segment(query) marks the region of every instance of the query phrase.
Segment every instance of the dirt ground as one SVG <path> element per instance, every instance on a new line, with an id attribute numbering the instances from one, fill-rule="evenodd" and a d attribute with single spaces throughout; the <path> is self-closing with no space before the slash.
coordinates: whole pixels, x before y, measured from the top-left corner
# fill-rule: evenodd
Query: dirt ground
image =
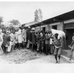
<path id="1" fill-rule="evenodd" d="M 7 64 L 5 63 L 10 64 L 18 64 L 29 63 L 33 62 L 31 63 L 35 62 L 33 63 L 55 63 L 54 55 L 46 55 L 42 53 L 41 54 L 34 51 L 34 53 L 32 50 L 26 49 L 19 49 L 21 50 L 16 49 L 18 50 L 13 50 L 13 51 L 7 54 L 2 53 L 4 54 L 0 54 L 0 63 L 4 64 L 2 63 Z M 61 63 L 69 63 L 66 59 L 62 58 L 61 59 Z"/>
<path id="2" fill-rule="evenodd" d="M 43 56 L 44 56 L 44 54 L 40 54 L 36 52 L 30 51 L 32 50 L 24 49 L 18 50 L 17 48 L 17 50 L 13 50 L 11 53 L 5 54 L 0 54 L 0 58 L 6 61 L 7 63 L 8 61 L 11 65 L 11 63 L 15 63 L 18 64 L 23 63 L 29 60 L 32 60 L 40 58 Z"/>

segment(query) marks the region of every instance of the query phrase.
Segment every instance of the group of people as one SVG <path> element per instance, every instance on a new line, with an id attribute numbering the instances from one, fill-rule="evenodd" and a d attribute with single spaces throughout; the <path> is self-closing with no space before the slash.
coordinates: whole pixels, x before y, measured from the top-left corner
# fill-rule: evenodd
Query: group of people
<path id="1" fill-rule="evenodd" d="M 54 52 L 51 50 L 54 50 L 50 48 L 52 48 L 52 40 L 53 42 L 52 32 L 51 31 L 47 32 L 41 31 L 35 32 L 35 29 L 34 28 L 32 29 L 29 31 L 28 30 L 27 37 L 27 48 L 32 48 L 32 50 L 37 50 L 35 51 L 47 54 L 52 54 Z"/>
<path id="2" fill-rule="evenodd" d="M 29 28 L 27 36 L 27 48 L 31 48 L 34 52 L 34 50 L 41 53 L 45 53 L 46 55 L 50 54 L 54 54 L 56 62 L 57 63 L 61 62 L 60 61 L 61 53 L 63 45 L 63 37 L 59 37 L 59 34 L 57 33 L 56 32 L 54 36 L 52 32 L 53 31 L 41 31 L 35 32 L 35 29 L 31 29 L 31 31 Z"/>
<path id="3" fill-rule="evenodd" d="M 36 33 L 35 28 L 22 28 L 18 27 L 20 28 L 16 28 L 16 31 L 12 31 L 11 33 L 11 31 L 7 31 L 4 33 L 3 33 L 1 28 L 0 30 L 0 50 L 4 53 L 6 54 L 12 51 L 13 50 L 19 49 L 20 50 L 22 48 L 26 48 L 31 50 L 36 51 L 40 53 L 43 53 L 47 55 L 48 54 L 54 54 L 56 62 L 57 64 L 60 60 L 61 53 L 62 47 L 63 42 L 62 44 L 63 41 L 62 38 L 58 38 L 59 34 L 57 32 L 54 36 L 52 33 L 52 31 L 37 31 Z"/>
<path id="4" fill-rule="evenodd" d="M 23 48 L 23 42 L 24 42 L 24 38 L 26 37 L 23 35 L 23 33 L 25 34 L 25 32 L 23 32 L 23 29 L 20 28 L 21 27 L 15 29 L 15 31 L 6 30 L 4 33 L 2 29 L 0 29 L 0 53 L 4 53 L 7 54 L 7 53 L 10 53 L 12 50 L 14 50 L 18 48 L 20 49 L 20 48 Z M 25 30 L 24 31 L 25 31 Z"/>

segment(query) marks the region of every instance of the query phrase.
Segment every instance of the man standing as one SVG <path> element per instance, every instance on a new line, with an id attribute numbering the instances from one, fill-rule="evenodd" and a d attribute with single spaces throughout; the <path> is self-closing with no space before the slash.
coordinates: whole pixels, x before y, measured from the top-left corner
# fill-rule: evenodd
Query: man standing
<path id="1" fill-rule="evenodd" d="M 53 36 L 51 30 L 48 35 L 50 39 L 49 40 L 50 52 L 49 50 L 50 54 L 53 54 L 53 47 L 54 49 L 53 42 Z"/>
<path id="2" fill-rule="evenodd" d="M 29 49 L 30 48 L 31 38 L 32 40 L 31 35 L 31 30 L 32 29 L 28 28 L 26 34 L 27 34 L 26 38 L 27 42 L 27 48 Z"/>
<path id="3" fill-rule="evenodd" d="M 0 54 L 4 53 L 3 52 L 2 47 L 3 40 L 3 36 L 2 29 L 0 29 Z"/>
<path id="4" fill-rule="evenodd" d="M 48 32 L 46 32 L 45 35 L 45 53 L 48 54 L 49 44 L 49 39 Z"/>
<path id="5" fill-rule="evenodd" d="M 42 31 L 40 31 L 40 52 L 44 52 L 44 39 Z"/>
<path id="6" fill-rule="evenodd" d="M 13 32 L 11 33 L 10 34 L 10 38 L 11 42 L 10 40 L 11 50 L 15 49 L 14 48 L 15 44 L 15 33 Z"/>
<path id="7" fill-rule="evenodd" d="M 74 49 L 74 33 L 73 33 L 71 45 L 70 43 L 69 48 L 71 48 L 70 58 L 70 62 L 72 60 Z"/>
<path id="8" fill-rule="evenodd" d="M 34 51 L 35 46 L 36 42 L 36 37 L 35 32 L 35 28 L 32 28 L 32 50 Z"/>
<path id="9" fill-rule="evenodd" d="M 26 28 L 23 28 L 22 31 L 23 43 L 23 48 L 26 47 L 26 41 L 27 43 L 26 36 Z"/>
<path id="10" fill-rule="evenodd" d="M 21 29 L 19 27 L 18 34 L 18 38 L 17 36 L 18 40 L 19 48 L 20 50 L 22 46 L 23 38 L 21 33 Z"/>
<path id="11" fill-rule="evenodd" d="M 41 51 L 40 50 L 40 39 L 41 39 L 40 35 L 40 31 L 38 32 L 37 33 L 37 52 Z"/>
<path id="12" fill-rule="evenodd" d="M 62 46 L 62 41 L 63 41 L 61 37 L 59 38 L 58 39 L 59 34 L 57 32 L 54 37 L 54 44 L 55 48 L 54 52 L 56 63 L 59 63 L 60 61 L 61 54 Z"/>

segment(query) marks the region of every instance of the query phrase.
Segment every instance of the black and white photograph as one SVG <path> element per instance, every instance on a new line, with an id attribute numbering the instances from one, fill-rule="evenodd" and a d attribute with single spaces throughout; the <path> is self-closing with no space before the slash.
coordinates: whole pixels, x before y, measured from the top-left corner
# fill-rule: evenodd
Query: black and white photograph
<path id="1" fill-rule="evenodd" d="M 57 65 L 68 64 L 74 64 L 74 2 L 0 2 L 0 64 L 5 65 L 3 64 L 12 65 L 19 65 L 23 64 L 24 65 L 29 64 L 32 66 L 34 64 L 45 64 L 56 65 L 57 68 Z M 2 71 L 0 68 L 0 72 L 2 72 L 3 72 L 3 68 Z M 31 69 L 30 67 L 29 71 L 30 72 Z M 28 65 L 28 69 L 30 66 Z M 38 71 L 36 72 L 40 72 L 42 71 Z M 17 73 L 19 71 L 18 69 Z M 25 71 L 28 72 L 28 71 L 29 70 Z M 51 70 L 47 71 L 50 72 L 50 71 Z M 24 69 L 23 71 L 25 72 Z M 11 71 L 14 72 L 16 71 Z M 52 67 L 54 67 L 53 65 Z M 2 69 L 2 66 L 1 67 Z M 26 70 L 26 67 L 25 68 Z M 34 70 L 34 67 L 33 68 Z"/>

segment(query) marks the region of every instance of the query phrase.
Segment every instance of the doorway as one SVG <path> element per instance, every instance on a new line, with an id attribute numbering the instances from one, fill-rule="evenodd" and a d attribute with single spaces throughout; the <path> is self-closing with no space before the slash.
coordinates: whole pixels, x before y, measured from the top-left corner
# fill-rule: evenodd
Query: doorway
<path id="1" fill-rule="evenodd" d="M 69 45 L 71 44 L 72 40 L 72 36 L 74 32 L 74 29 L 66 29 L 66 48 L 69 49 L 68 46 Z"/>
<path id="2" fill-rule="evenodd" d="M 46 31 L 46 27 L 42 27 L 42 31 L 46 32 L 44 31 Z"/>

